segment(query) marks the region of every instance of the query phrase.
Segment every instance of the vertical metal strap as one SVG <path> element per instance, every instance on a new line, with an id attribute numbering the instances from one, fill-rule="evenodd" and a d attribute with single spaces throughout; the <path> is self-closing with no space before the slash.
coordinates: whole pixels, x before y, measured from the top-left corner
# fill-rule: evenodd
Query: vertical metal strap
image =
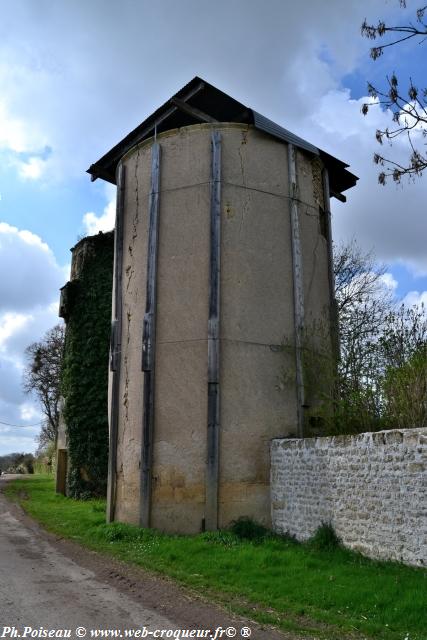
<path id="1" fill-rule="evenodd" d="M 117 182 L 116 215 L 114 245 L 114 316 L 112 321 L 110 349 L 110 370 L 112 374 L 111 397 L 109 423 L 109 454 L 107 488 L 107 522 L 113 522 L 115 515 L 116 491 L 117 438 L 118 433 L 120 382 L 121 345 L 122 333 L 122 286 L 123 252 L 124 203 L 125 187 L 125 167 L 119 163 Z"/>
<path id="2" fill-rule="evenodd" d="M 154 420 L 155 365 L 156 327 L 157 272 L 157 265 L 159 230 L 159 200 L 160 178 L 160 145 L 154 141 L 151 152 L 151 185 L 149 197 L 149 220 L 146 289 L 146 304 L 143 325 L 142 352 L 142 370 L 144 374 L 143 397 L 143 415 L 140 488 L 140 523 L 142 527 L 150 527 L 151 505 Z"/>
<path id="3" fill-rule="evenodd" d="M 205 525 L 207 530 L 214 530 L 218 528 L 218 492 L 219 470 L 219 432 L 220 428 L 219 365 L 220 296 L 220 247 L 221 215 L 221 134 L 214 129 L 211 139 L 211 152 L 210 239 L 209 303 L 208 336 L 208 418 L 207 451 L 206 494 L 206 502 Z"/>
<path id="4" fill-rule="evenodd" d="M 327 246 L 328 268 L 328 274 L 330 298 L 330 319 L 333 355 L 335 364 L 337 364 L 339 359 L 340 349 L 339 327 L 338 308 L 335 293 L 335 281 L 333 257 L 332 228 L 331 219 L 330 200 L 329 177 L 328 171 L 325 167 L 322 172 L 323 186 L 324 206 L 326 219 L 327 233 Z"/>
<path id="5" fill-rule="evenodd" d="M 301 249 L 298 208 L 299 197 L 296 168 L 296 151 L 294 146 L 288 143 L 288 171 L 290 196 L 289 200 L 290 212 L 292 256 L 294 307 L 295 349 L 296 373 L 297 415 L 297 428 L 299 437 L 303 437 L 304 427 L 304 406 L 305 402 L 304 395 L 303 362 L 303 355 L 304 305 L 303 274 L 303 267 Z"/>

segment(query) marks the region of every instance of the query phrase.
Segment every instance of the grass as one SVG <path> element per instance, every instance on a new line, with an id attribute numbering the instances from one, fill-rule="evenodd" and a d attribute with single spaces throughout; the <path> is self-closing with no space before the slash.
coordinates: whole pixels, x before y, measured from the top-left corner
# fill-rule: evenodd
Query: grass
<path id="1" fill-rule="evenodd" d="M 26 511 L 52 532 L 71 539 L 87 547 L 171 577 L 211 598 L 224 603 L 232 610 L 262 622 L 274 624 L 281 628 L 332 640 L 351 636 L 389 640 L 427 640 L 427 571 L 408 567 L 397 563 L 375 562 L 340 547 L 332 532 L 326 528 L 320 531 L 311 543 L 299 544 L 291 539 L 275 536 L 261 528 L 255 529 L 247 523 L 238 523 L 233 531 L 223 531 L 192 536 L 173 536 L 120 523 L 105 524 L 105 503 L 99 500 L 77 501 L 55 494 L 51 477 L 35 477 L 15 481 L 7 486 L 6 492 L 9 497 L 20 502 Z"/>

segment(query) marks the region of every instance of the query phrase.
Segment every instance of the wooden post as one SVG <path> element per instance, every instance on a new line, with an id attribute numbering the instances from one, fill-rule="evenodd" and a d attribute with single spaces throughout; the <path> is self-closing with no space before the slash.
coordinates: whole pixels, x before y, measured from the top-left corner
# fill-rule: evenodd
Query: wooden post
<path id="1" fill-rule="evenodd" d="M 146 290 L 146 305 L 143 323 L 142 356 L 142 369 L 144 373 L 143 402 L 142 446 L 141 457 L 140 500 L 140 523 L 142 527 L 150 527 L 151 505 L 152 471 L 154 424 L 155 361 L 156 329 L 157 268 L 158 243 L 159 229 L 159 199 L 160 177 L 160 145 L 155 141 L 151 150 L 151 187 L 149 197 L 149 221 Z"/>
<path id="2" fill-rule="evenodd" d="M 288 148 L 289 205 L 290 211 L 293 281 L 294 306 L 295 350 L 296 374 L 297 414 L 297 429 L 299 438 L 304 436 L 304 406 L 305 402 L 304 393 L 303 365 L 302 356 L 304 321 L 303 264 L 301 250 L 298 204 L 299 200 L 296 166 L 296 151 L 294 146 L 289 143 Z"/>
<path id="3" fill-rule="evenodd" d="M 116 478 L 117 442 L 119 411 L 120 379 L 121 346 L 122 334 L 122 280 L 123 258 L 123 226 L 125 183 L 125 167 L 119 163 L 117 182 L 116 217 L 114 243 L 114 305 L 111 335 L 110 352 L 110 369 L 112 376 L 109 426 L 109 454 L 107 488 L 107 510 L 106 514 L 107 522 L 114 522 L 116 494 Z"/>
<path id="4" fill-rule="evenodd" d="M 219 470 L 220 391 L 219 342 L 220 318 L 220 241 L 221 219 L 221 134 L 214 129 L 211 140 L 211 195 L 210 218 L 210 257 L 209 292 L 208 347 L 208 422 L 207 447 L 206 500 L 205 526 L 207 530 L 214 530 L 218 528 L 218 492 Z"/>
<path id="5" fill-rule="evenodd" d="M 335 280 L 333 258 L 332 227 L 331 221 L 330 200 L 329 177 L 328 171 L 325 166 L 322 173 L 323 185 L 324 206 L 326 219 L 328 268 L 328 278 L 330 293 L 330 318 L 333 354 L 335 367 L 337 366 L 340 352 L 339 323 L 338 308 L 335 293 Z"/>

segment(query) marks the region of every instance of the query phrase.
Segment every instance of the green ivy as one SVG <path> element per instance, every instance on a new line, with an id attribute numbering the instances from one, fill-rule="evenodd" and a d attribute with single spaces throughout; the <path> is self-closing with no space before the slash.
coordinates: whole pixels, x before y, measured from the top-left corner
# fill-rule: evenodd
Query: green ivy
<path id="1" fill-rule="evenodd" d="M 67 322 L 61 387 L 65 402 L 64 415 L 68 436 L 68 461 L 67 488 L 69 496 L 79 498 L 105 495 L 108 469 L 108 364 L 111 318 L 114 235 L 110 232 L 85 239 L 91 246 L 85 258 L 78 280 L 73 280 L 73 294 Z"/>

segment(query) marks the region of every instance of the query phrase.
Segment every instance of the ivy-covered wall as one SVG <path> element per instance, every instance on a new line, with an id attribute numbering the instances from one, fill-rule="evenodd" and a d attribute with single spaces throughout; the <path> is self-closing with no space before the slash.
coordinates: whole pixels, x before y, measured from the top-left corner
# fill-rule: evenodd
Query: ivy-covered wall
<path id="1" fill-rule="evenodd" d="M 72 250 L 71 280 L 62 290 L 60 313 L 67 322 L 62 377 L 62 392 L 65 401 L 63 413 L 68 439 L 67 495 L 78 498 L 104 495 L 106 491 L 108 463 L 108 365 L 111 317 L 114 232 L 84 238 Z"/>

